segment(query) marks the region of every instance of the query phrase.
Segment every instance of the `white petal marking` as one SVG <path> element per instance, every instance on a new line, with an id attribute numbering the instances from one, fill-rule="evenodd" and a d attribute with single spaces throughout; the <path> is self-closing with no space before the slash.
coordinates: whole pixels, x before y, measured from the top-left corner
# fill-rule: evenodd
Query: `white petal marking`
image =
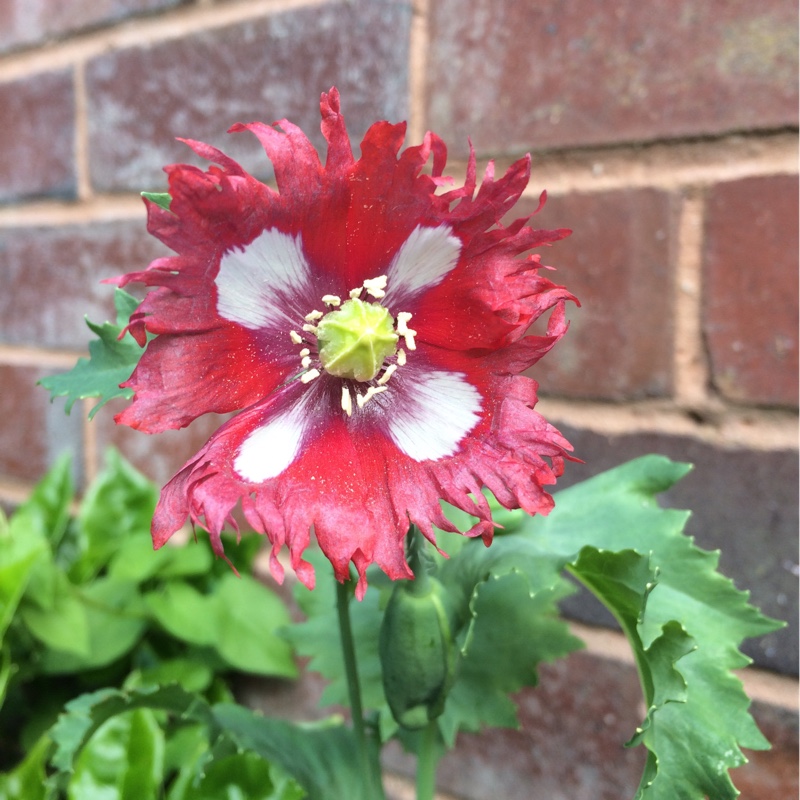
<path id="1" fill-rule="evenodd" d="M 413 380 L 413 391 L 405 396 L 403 405 L 398 405 L 389 423 L 390 436 L 398 447 L 415 461 L 434 460 L 455 454 L 461 441 L 479 422 L 482 405 L 480 392 L 471 385 L 464 374 L 443 371 L 433 372 Z"/>
<path id="2" fill-rule="evenodd" d="M 223 318 L 254 330 L 267 326 L 285 323 L 285 300 L 280 296 L 294 293 L 306 284 L 309 270 L 302 249 L 300 236 L 291 236 L 275 229 L 269 229 L 262 233 L 248 245 L 228 251 L 222 256 L 219 271 L 215 281 L 218 290 L 217 311 Z"/>
<path id="3" fill-rule="evenodd" d="M 387 303 L 396 292 L 413 292 L 424 287 L 436 286 L 456 266 L 461 250 L 461 241 L 451 233 L 451 228 L 445 224 L 435 228 L 418 226 L 414 229 L 395 256 L 387 272 L 388 278 Z"/>
<path id="4" fill-rule="evenodd" d="M 303 434 L 303 417 L 300 408 L 295 407 L 290 410 L 278 415 L 262 426 L 256 429 L 245 438 L 233 463 L 234 470 L 244 479 L 250 482 L 257 483 L 278 476 L 296 459 Z"/>

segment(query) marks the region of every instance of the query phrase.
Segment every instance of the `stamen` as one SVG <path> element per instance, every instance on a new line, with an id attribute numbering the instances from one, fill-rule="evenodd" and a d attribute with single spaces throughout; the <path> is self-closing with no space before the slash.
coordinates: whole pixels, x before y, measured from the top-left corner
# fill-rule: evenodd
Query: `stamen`
<path id="1" fill-rule="evenodd" d="M 361 408 L 374 396 L 387 390 L 386 386 L 375 387 L 370 386 L 364 395 L 356 395 L 358 407 Z"/>
<path id="2" fill-rule="evenodd" d="M 359 287 L 350 291 L 349 294 L 350 299 L 358 299 L 363 291 L 363 287 Z"/>
<path id="3" fill-rule="evenodd" d="M 291 330 L 289 333 L 291 339 L 293 343 L 298 344 L 302 344 L 303 340 L 296 330 Z"/>
<path id="4" fill-rule="evenodd" d="M 311 362 L 311 360 L 310 356 L 306 355 L 301 360 L 301 366 L 305 369 L 306 369 L 310 366 Z"/>
<path id="5" fill-rule="evenodd" d="M 385 296 L 385 289 L 388 279 L 386 275 L 382 275 L 372 279 L 368 279 L 363 282 L 363 287 L 373 298 L 380 299 Z"/>
<path id="6" fill-rule="evenodd" d="M 347 386 L 343 384 L 342 391 L 341 406 L 349 418 L 352 414 L 352 398 L 349 390 Z"/>
<path id="7" fill-rule="evenodd" d="M 299 351 L 299 356 L 304 357 L 310 355 L 310 351 L 309 348 L 304 348 Z"/>
<path id="8" fill-rule="evenodd" d="M 300 379 L 302 383 L 306 384 L 317 378 L 320 374 L 319 370 L 316 369 L 312 369 L 300 376 Z"/>
<path id="9" fill-rule="evenodd" d="M 313 322 L 323 317 L 324 313 L 318 310 L 313 310 L 306 315 L 305 315 L 304 319 L 308 322 Z"/>
<path id="10" fill-rule="evenodd" d="M 338 307 L 341 303 L 341 297 L 334 295 L 323 295 L 321 299 L 323 303 L 334 307 Z"/>
<path id="11" fill-rule="evenodd" d="M 416 345 L 415 340 L 416 331 L 411 329 L 407 329 L 404 335 L 405 344 L 408 350 L 413 351 L 416 349 Z"/>
<path id="12" fill-rule="evenodd" d="M 396 361 L 399 366 L 404 366 L 407 362 L 406 352 L 402 349 L 398 349 L 396 356 Z"/>
<path id="13" fill-rule="evenodd" d="M 409 330 L 407 326 L 408 321 L 412 318 L 412 314 L 408 312 L 400 312 L 397 316 L 397 333 L 404 336 L 407 332 Z"/>
<path id="14" fill-rule="evenodd" d="M 317 330 L 317 327 L 309 323 L 302 325 L 302 330 L 308 332 L 316 334 Z"/>
<path id="15" fill-rule="evenodd" d="M 378 385 L 383 385 L 387 383 L 393 374 L 397 369 L 397 364 L 390 364 L 386 369 L 384 373 L 381 378 L 377 381 Z"/>

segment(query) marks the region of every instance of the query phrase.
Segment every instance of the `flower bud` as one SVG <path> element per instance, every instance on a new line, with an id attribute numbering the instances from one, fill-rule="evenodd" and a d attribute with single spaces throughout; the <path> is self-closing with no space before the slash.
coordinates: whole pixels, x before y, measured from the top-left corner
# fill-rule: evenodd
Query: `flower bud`
<path id="1" fill-rule="evenodd" d="M 424 727 L 443 712 L 446 698 L 455 677 L 456 651 L 445 603 L 446 593 L 440 582 L 432 577 L 421 581 L 405 581 L 396 583 L 386 609 L 380 633 L 379 649 L 382 666 L 384 691 L 394 718 L 401 726 L 412 730 Z"/>

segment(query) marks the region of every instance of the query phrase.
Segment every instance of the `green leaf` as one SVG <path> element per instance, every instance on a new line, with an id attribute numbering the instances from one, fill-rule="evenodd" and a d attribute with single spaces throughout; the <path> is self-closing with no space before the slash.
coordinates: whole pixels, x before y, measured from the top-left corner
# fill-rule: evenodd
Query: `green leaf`
<path id="1" fill-rule="evenodd" d="M 316 587 L 310 590 L 298 583 L 294 592 L 297 601 L 307 618 L 304 622 L 287 626 L 282 633 L 299 655 L 310 658 L 308 668 L 323 675 L 328 681 L 321 698 L 321 704 L 349 705 L 349 700 L 337 614 L 336 583 L 331 565 L 319 551 L 307 551 L 305 557 L 315 565 Z M 385 577 L 378 570 L 370 570 L 368 574 L 369 585 L 362 602 L 350 602 L 350 616 L 356 653 L 362 701 L 365 708 L 380 709 L 386 705 L 383 689 L 378 640 L 383 613 L 381 607 L 381 587 L 388 588 Z"/>
<path id="2" fill-rule="evenodd" d="M 66 410 L 68 414 L 77 400 L 95 397 L 101 399 L 89 413 L 90 420 L 104 404 L 117 397 L 129 398 L 133 396 L 133 390 L 120 388 L 120 384 L 127 381 L 141 357 L 143 350 L 128 332 L 121 336 L 123 330 L 139 302 L 136 298 L 117 287 L 114 298 L 117 315 L 116 323 L 105 322 L 101 326 L 86 319 L 87 326 L 98 338 L 89 342 L 89 359 L 79 358 L 75 366 L 68 372 L 43 378 L 39 383 L 50 392 L 52 397 L 67 396 Z"/>
<path id="3" fill-rule="evenodd" d="M 300 800 L 307 795 L 293 780 L 275 780 L 274 771 L 269 762 L 254 753 L 246 752 L 214 760 L 205 770 L 205 774 L 198 785 L 185 785 L 183 793 L 170 796 L 170 800 L 219 800 L 223 798 L 249 800 Z"/>
<path id="4" fill-rule="evenodd" d="M 171 202 L 171 196 L 167 193 L 141 192 L 141 196 L 162 208 L 169 211 Z"/>
<path id="5" fill-rule="evenodd" d="M 23 761 L 11 771 L 0 775 L 0 800 L 48 800 L 48 793 L 45 786 L 46 776 L 46 764 L 51 750 L 52 744 L 48 737 L 41 737 L 28 753 Z"/>
<path id="6" fill-rule="evenodd" d="M 138 709 L 109 719 L 101 725 L 84 747 L 76 760 L 73 774 L 68 784 L 67 794 L 68 800 L 156 800 L 160 795 L 163 768 L 164 736 L 152 711 L 148 709 Z"/>
<path id="7" fill-rule="evenodd" d="M 218 629 L 214 644 L 220 655 L 236 669 L 256 674 L 293 678 L 297 676 L 297 669 L 293 659 L 291 649 L 283 639 L 277 635 L 277 630 L 289 623 L 290 619 L 286 606 L 278 596 L 256 580 L 247 575 L 237 576 L 228 571 L 220 580 L 214 592 L 218 608 Z"/>
<path id="8" fill-rule="evenodd" d="M 451 596 L 468 598 L 468 614 L 458 637 L 462 656 L 458 669 L 458 676 L 439 722 L 439 727 L 446 745 L 452 747 L 458 730 L 477 731 L 484 725 L 513 727 L 517 725 L 516 708 L 509 696 L 523 687 L 537 685 L 537 665 L 559 658 L 580 647 L 582 643 L 570 634 L 565 623 L 558 618 L 557 602 L 573 590 L 559 572 L 559 562 L 519 535 L 500 536 L 488 549 L 479 541 L 467 541 L 441 569 L 440 579 L 451 591 Z"/>
<path id="9" fill-rule="evenodd" d="M 30 632 L 47 647 L 84 657 L 88 656 L 90 647 L 88 614 L 84 599 L 61 571 L 54 568 L 54 592 L 51 603 L 45 609 L 33 603 L 23 603 L 20 609 L 20 617 Z"/>
<path id="10" fill-rule="evenodd" d="M 206 595 L 184 581 L 176 580 L 167 582 L 161 587 L 144 595 L 145 604 L 152 615 L 172 636 L 189 643 L 204 646 L 214 646 L 220 628 L 218 598 L 214 595 Z"/>
<path id="11" fill-rule="evenodd" d="M 729 580 L 717 572 L 718 554 L 701 551 L 683 532 L 688 512 L 660 509 L 654 497 L 689 472 L 689 467 L 658 456 L 644 456 L 555 495 L 556 508 L 549 516 L 530 518 L 521 515 L 521 531 L 539 547 L 565 560 L 577 576 L 604 601 L 621 622 L 639 666 L 648 714 L 633 741 L 647 746 L 651 754 L 636 798 L 643 800 L 701 799 L 732 800 L 737 794 L 727 770 L 745 762 L 740 747 L 759 749 L 769 747 L 748 712 L 749 701 L 732 671 L 750 662 L 738 649 L 743 639 L 776 630 L 782 624 L 764 617 Z M 647 580 L 648 569 L 656 580 Z"/>
<path id="12" fill-rule="evenodd" d="M 207 574 L 212 568 L 213 556 L 206 540 L 182 546 L 169 545 L 154 551 L 150 532 L 133 532 L 120 544 L 108 562 L 108 575 L 119 579 L 141 583 L 152 578 L 167 578 L 201 576 Z"/>
<path id="13" fill-rule="evenodd" d="M 220 704 L 213 707 L 213 714 L 217 724 L 240 749 L 253 752 L 279 765 L 307 791 L 309 800 L 378 800 L 377 796 L 365 784 L 354 734 L 339 721 L 331 720 L 320 723 L 301 725 L 264 717 L 248 709 L 233 704 Z"/>
<path id="14" fill-rule="evenodd" d="M 162 687 L 142 687 L 138 689 L 124 691 L 112 689 L 105 689 L 79 696 L 67 704 L 64 712 L 50 731 L 50 737 L 57 748 L 50 762 L 57 771 L 57 778 L 63 779 L 71 774 L 82 749 L 94 734 L 107 720 L 129 711 L 144 709 L 165 711 L 183 720 L 198 722 L 206 726 L 212 739 L 220 735 L 210 708 L 203 698 L 176 685 Z"/>
<path id="15" fill-rule="evenodd" d="M 107 665 L 129 652 L 138 641 L 147 626 L 145 610 L 136 586 L 129 583 L 119 582 L 109 578 L 102 578 L 82 589 L 81 595 L 85 602 L 89 633 L 89 651 L 84 655 L 62 650 L 48 649 L 42 655 L 39 667 L 44 674 L 60 674 L 84 671 Z"/>
<path id="16" fill-rule="evenodd" d="M 45 535 L 53 549 L 57 547 L 67 527 L 70 516 L 70 507 L 74 494 L 74 489 L 71 474 L 71 457 L 66 453 L 54 463 L 42 480 L 38 482 L 30 496 L 17 510 L 14 515 L 30 525 L 36 525 Z"/>
<path id="17" fill-rule="evenodd" d="M 136 470 L 113 449 L 109 449 L 106 454 L 106 468 L 90 486 L 81 504 L 77 520 L 81 551 L 79 556 L 69 569 L 70 577 L 77 583 L 88 581 L 100 572 L 115 555 L 120 545 L 136 534 L 149 534 L 150 526 L 158 495 L 156 486 Z"/>

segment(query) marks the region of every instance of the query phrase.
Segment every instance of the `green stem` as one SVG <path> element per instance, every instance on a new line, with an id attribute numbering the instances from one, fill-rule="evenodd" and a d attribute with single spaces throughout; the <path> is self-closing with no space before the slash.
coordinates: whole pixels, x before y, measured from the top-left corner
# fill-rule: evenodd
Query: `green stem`
<path id="1" fill-rule="evenodd" d="M 379 767 L 376 759 L 371 758 L 369 742 L 366 734 L 354 642 L 349 612 L 351 580 L 345 583 L 337 582 L 337 608 L 342 647 L 354 735 L 356 739 L 362 773 L 369 786 L 371 797 L 384 797 L 379 772 Z"/>
<path id="2" fill-rule="evenodd" d="M 438 727 L 436 720 L 431 720 L 423 731 L 417 755 L 416 800 L 433 800 L 436 788 L 436 770 L 439 758 L 439 751 L 437 739 Z"/>

